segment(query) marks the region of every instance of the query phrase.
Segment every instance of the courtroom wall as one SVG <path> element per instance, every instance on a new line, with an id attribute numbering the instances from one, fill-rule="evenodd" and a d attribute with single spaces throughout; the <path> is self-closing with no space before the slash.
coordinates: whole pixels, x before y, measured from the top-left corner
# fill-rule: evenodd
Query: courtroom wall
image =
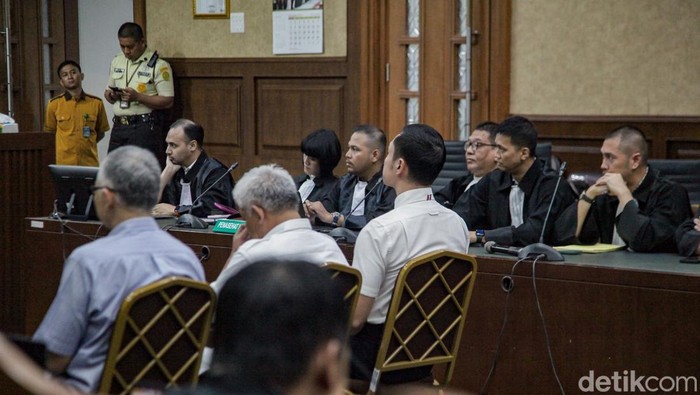
<path id="1" fill-rule="evenodd" d="M 526 114 L 615 116 L 621 115 L 644 116 L 700 116 L 700 0 L 513 0 L 511 64 L 511 113 Z"/>
<path id="2" fill-rule="evenodd" d="M 272 48 L 272 2 L 268 0 L 230 0 L 231 12 L 245 12 L 245 33 L 230 34 L 230 19 L 194 19 L 192 0 L 148 0 L 146 4 L 147 22 L 147 36 L 150 44 L 166 57 L 191 58 L 250 58 L 273 57 Z M 324 5 L 324 54 L 302 56 L 329 57 L 346 56 L 347 37 L 346 18 L 347 0 L 325 0 Z"/>

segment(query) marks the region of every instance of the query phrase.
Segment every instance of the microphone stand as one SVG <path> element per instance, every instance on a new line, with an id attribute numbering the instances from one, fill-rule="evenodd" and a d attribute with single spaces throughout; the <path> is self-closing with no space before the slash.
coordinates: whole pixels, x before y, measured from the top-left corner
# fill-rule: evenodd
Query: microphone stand
<path id="1" fill-rule="evenodd" d="M 518 254 L 518 259 L 524 259 L 541 255 L 544 255 L 543 261 L 564 261 L 565 259 L 561 253 L 543 242 L 547 224 L 549 218 L 562 176 L 566 168 L 566 162 L 563 162 L 559 168 L 557 181 L 555 187 L 544 221 L 543 226 L 538 243 L 531 244 L 521 249 Z"/>
<path id="2" fill-rule="evenodd" d="M 223 174 L 217 179 L 207 188 L 198 196 L 194 200 L 191 205 L 181 212 L 178 210 L 178 214 L 182 215 L 183 214 L 190 213 L 192 209 L 199 200 L 210 190 L 216 185 L 226 176 L 236 168 L 238 167 L 239 163 L 235 162 L 228 168 L 224 174 Z"/>

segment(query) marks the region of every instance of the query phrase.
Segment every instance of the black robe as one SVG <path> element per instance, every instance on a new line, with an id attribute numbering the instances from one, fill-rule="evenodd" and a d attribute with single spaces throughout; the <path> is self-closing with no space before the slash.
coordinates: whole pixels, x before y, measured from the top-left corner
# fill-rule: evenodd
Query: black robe
<path id="1" fill-rule="evenodd" d="M 177 206 L 179 205 L 182 186 L 179 182 L 185 177 L 189 180 L 191 196 L 194 205 L 191 209 L 190 214 L 200 217 L 205 217 L 213 213 L 223 213 L 213 205 L 216 202 L 230 207 L 234 207 L 234 203 L 232 195 L 232 190 L 235 183 L 230 175 L 224 177 L 196 202 L 194 201 L 204 191 L 208 188 L 228 170 L 223 164 L 214 158 L 208 157 L 203 150 L 186 177 L 183 167 L 176 173 L 164 190 L 161 202 L 171 204 Z"/>
<path id="2" fill-rule="evenodd" d="M 619 198 L 605 194 L 596 197 L 589 211 L 577 240 L 575 236 L 577 221 L 577 202 L 572 203 L 557 220 L 556 229 L 559 244 L 593 244 L 597 242 L 612 243 L 615 224 L 620 236 L 630 249 L 636 252 L 677 252 L 674 234 L 679 225 L 692 215 L 688 194 L 684 187 L 659 175 L 658 171 L 649 168 L 648 172 L 641 184 L 632 194 L 634 199 L 626 204 L 620 215 L 616 216 Z"/>

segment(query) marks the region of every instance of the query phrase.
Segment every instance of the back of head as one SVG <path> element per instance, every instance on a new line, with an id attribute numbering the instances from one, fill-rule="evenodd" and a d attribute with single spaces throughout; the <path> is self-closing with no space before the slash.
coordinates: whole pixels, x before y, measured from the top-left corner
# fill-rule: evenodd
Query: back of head
<path id="1" fill-rule="evenodd" d="M 446 159 L 446 152 L 443 138 L 435 129 L 428 125 L 420 124 L 411 124 L 404 127 L 399 134 L 393 141 L 394 147 L 393 160 L 401 158 L 407 163 L 409 171 L 408 176 L 409 180 L 423 186 L 430 186 L 438 175 L 442 168 Z"/>
<path id="2" fill-rule="evenodd" d="M 646 138 L 642 131 L 632 126 L 625 125 L 615 129 L 608 134 L 605 139 L 611 139 L 620 138 L 620 144 L 619 149 L 627 155 L 630 156 L 639 151 L 641 158 L 641 163 L 646 165 L 648 158 L 648 147 Z"/>
<path id="3" fill-rule="evenodd" d="M 337 339 L 344 343 L 347 331 L 347 314 L 341 293 L 326 270 L 308 262 L 258 262 L 245 268 L 228 280 L 220 292 L 216 317 L 216 330 L 214 336 L 214 355 L 211 374 L 214 383 L 225 386 L 233 384 L 254 387 L 270 388 L 280 391 L 288 388 L 298 382 L 307 370 L 316 351 L 325 343 L 332 339 Z"/>
<path id="4" fill-rule="evenodd" d="M 495 138 L 497 134 L 499 124 L 491 121 L 484 121 L 486 122 L 479 123 L 474 129 L 475 131 L 479 130 L 487 132 L 489 135 L 489 139 L 491 143 L 495 143 Z"/>
<path id="5" fill-rule="evenodd" d="M 252 206 L 255 205 L 260 207 L 271 213 L 280 213 L 286 210 L 298 211 L 299 197 L 294 181 L 290 174 L 284 169 L 277 165 L 272 164 L 259 166 L 248 171 L 236 184 L 233 191 L 233 197 L 239 210 L 245 212 L 249 212 Z"/>
<path id="6" fill-rule="evenodd" d="M 195 140 L 197 143 L 199 149 L 203 148 L 204 132 L 203 127 L 199 124 L 195 122 L 188 119 L 181 118 L 172 123 L 170 127 L 172 129 L 182 127 L 185 134 L 190 141 Z"/>
<path id="7" fill-rule="evenodd" d="M 97 178 L 101 184 L 108 186 L 118 194 L 121 203 L 128 208 L 150 211 L 157 202 L 159 193 L 160 175 L 161 170 L 158 162 L 154 155 L 148 150 L 134 146 L 123 146 L 109 153 L 99 169 Z"/>
<path id="8" fill-rule="evenodd" d="M 511 143 L 519 147 L 529 148 L 530 156 L 534 158 L 537 144 L 537 132 L 532 122 L 526 118 L 519 116 L 514 116 L 506 119 L 497 126 L 497 134 L 498 134 L 511 138 Z"/>
<path id="9" fill-rule="evenodd" d="M 320 171 L 320 176 L 331 176 L 341 157 L 341 144 L 335 132 L 329 129 L 319 129 L 312 132 L 301 141 L 301 151 L 308 156 L 319 159 Z"/>
<path id="10" fill-rule="evenodd" d="M 382 159 L 386 153 L 387 141 L 385 133 L 379 128 L 377 126 L 369 124 L 365 124 L 357 126 L 353 129 L 353 133 L 361 133 L 367 136 L 372 144 L 372 148 L 378 149 L 381 154 Z"/>
<path id="11" fill-rule="evenodd" d="M 131 22 L 127 22 L 122 24 L 118 31 L 118 37 L 123 38 L 132 38 L 136 41 L 140 41 L 144 38 L 144 34 L 141 26 L 135 23 Z"/>

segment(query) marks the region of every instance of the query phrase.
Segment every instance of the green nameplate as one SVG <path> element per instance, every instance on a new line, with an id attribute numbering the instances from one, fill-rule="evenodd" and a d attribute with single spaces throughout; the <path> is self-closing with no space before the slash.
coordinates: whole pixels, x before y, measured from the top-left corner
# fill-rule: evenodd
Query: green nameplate
<path id="1" fill-rule="evenodd" d="M 241 220 L 224 219 L 220 219 L 216 221 L 216 222 L 212 230 L 214 232 L 227 233 L 234 234 L 238 231 L 241 226 L 245 224 L 245 221 Z"/>

